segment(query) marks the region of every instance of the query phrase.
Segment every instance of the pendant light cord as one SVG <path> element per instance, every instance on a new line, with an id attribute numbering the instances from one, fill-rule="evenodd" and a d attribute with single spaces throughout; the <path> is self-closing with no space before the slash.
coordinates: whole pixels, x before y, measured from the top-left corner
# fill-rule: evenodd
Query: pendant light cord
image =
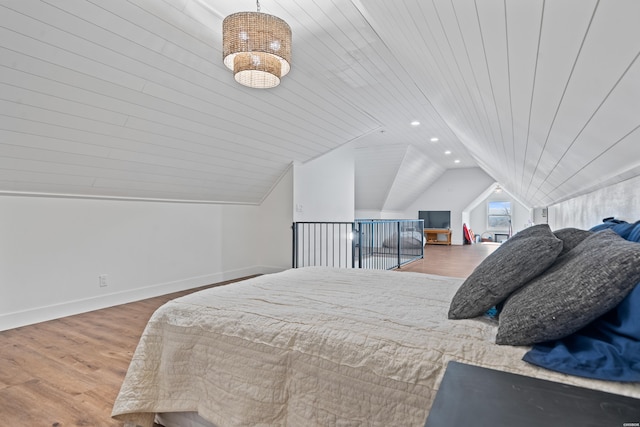
<path id="1" fill-rule="evenodd" d="M 260 12 L 260 5 L 259 0 L 256 0 L 257 12 Z"/>

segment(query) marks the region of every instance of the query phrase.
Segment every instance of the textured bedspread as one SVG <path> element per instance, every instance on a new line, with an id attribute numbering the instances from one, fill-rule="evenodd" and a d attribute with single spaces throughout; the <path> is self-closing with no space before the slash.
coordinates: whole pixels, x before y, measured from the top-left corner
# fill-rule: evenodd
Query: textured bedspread
<path id="1" fill-rule="evenodd" d="M 447 320 L 450 299 L 463 280 L 415 273 L 309 267 L 268 275 L 192 294 L 167 303 L 152 316 L 139 344 L 113 410 L 114 417 L 144 426 L 152 426 L 153 413 L 194 411 L 218 426 L 423 426 L 448 361 L 453 360 L 638 397 L 640 387 L 634 384 L 621 384 L 566 376 L 529 365 L 520 359 L 528 348 L 494 345 L 496 326 L 481 319 Z"/>

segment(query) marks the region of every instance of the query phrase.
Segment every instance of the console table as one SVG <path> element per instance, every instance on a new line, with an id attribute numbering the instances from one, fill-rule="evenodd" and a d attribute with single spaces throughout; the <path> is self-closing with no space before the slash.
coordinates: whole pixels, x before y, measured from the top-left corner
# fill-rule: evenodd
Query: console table
<path id="1" fill-rule="evenodd" d="M 425 228 L 424 233 L 426 244 L 434 244 L 447 245 L 451 245 L 451 229 L 443 229 Z M 445 235 L 447 239 L 443 240 L 439 240 L 437 235 Z"/>
<path id="2" fill-rule="evenodd" d="M 640 400 L 629 397 L 599 391 L 460 363 L 452 361 L 448 365 L 424 427 L 472 426 L 477 427 L 514 426 L 521 427 L 566 427 L 605 426 L 621 427 L 638 425 L 640 421 Z"/>

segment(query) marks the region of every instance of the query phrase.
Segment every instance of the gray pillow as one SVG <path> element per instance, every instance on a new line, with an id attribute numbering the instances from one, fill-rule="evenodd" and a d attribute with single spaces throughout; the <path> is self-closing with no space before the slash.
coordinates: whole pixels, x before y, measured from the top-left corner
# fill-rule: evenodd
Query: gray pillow
<path id="1" fill-rule="evenodd" d="M 569 252 L 558 259 L 556 263 L 544 273 L 513 294 L 506 300 L 500 315 L 496 344 L 527 345 L 561 338 L 574 333 L 619 304 L 640 280 L 640 243 L 625 240 L 613 231 L 607 229 L 593 234 L 585 239 Z"/>
<path id="2" fill-rule="evenodd" d="M 568 252 L 575 247 L 586 238 L 595 232 L 574 228 L 564 228 L 559 230 L 554 231 L 554 235 L 559 239 L 563 241 L 563 248 L 560 254 L 561 256 Z"/>
<path id="3" fill-rule="evenodd" d="M 476 317 L 483 314 L 492 307 L 506 299 L 510 294 L 547 269 L 556 259 L 562 248 L 562 241 L 556 238 L 547 224 L 540 224 L 524 229 L 503 243 L 478 266 L 459 288 L 452 300 L 448 315 L 449 319 L 460 319 Z"/>

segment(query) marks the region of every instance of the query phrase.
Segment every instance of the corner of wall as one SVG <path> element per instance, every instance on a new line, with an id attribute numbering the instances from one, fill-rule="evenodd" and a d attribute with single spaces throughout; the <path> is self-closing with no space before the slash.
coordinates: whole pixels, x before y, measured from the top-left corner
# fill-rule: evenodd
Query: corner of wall
<path id="1" fill-rule="evenodd" d="M 292 232 L 291 227 L 294 220 L 293 195 L 295 166 L 288 169 L 259 207 L 257 220 L 259 224 L 256 242 L 259 253 L 259 263 L 271 270 L 277 270 L 291 267 L 292 239 Z"/>

